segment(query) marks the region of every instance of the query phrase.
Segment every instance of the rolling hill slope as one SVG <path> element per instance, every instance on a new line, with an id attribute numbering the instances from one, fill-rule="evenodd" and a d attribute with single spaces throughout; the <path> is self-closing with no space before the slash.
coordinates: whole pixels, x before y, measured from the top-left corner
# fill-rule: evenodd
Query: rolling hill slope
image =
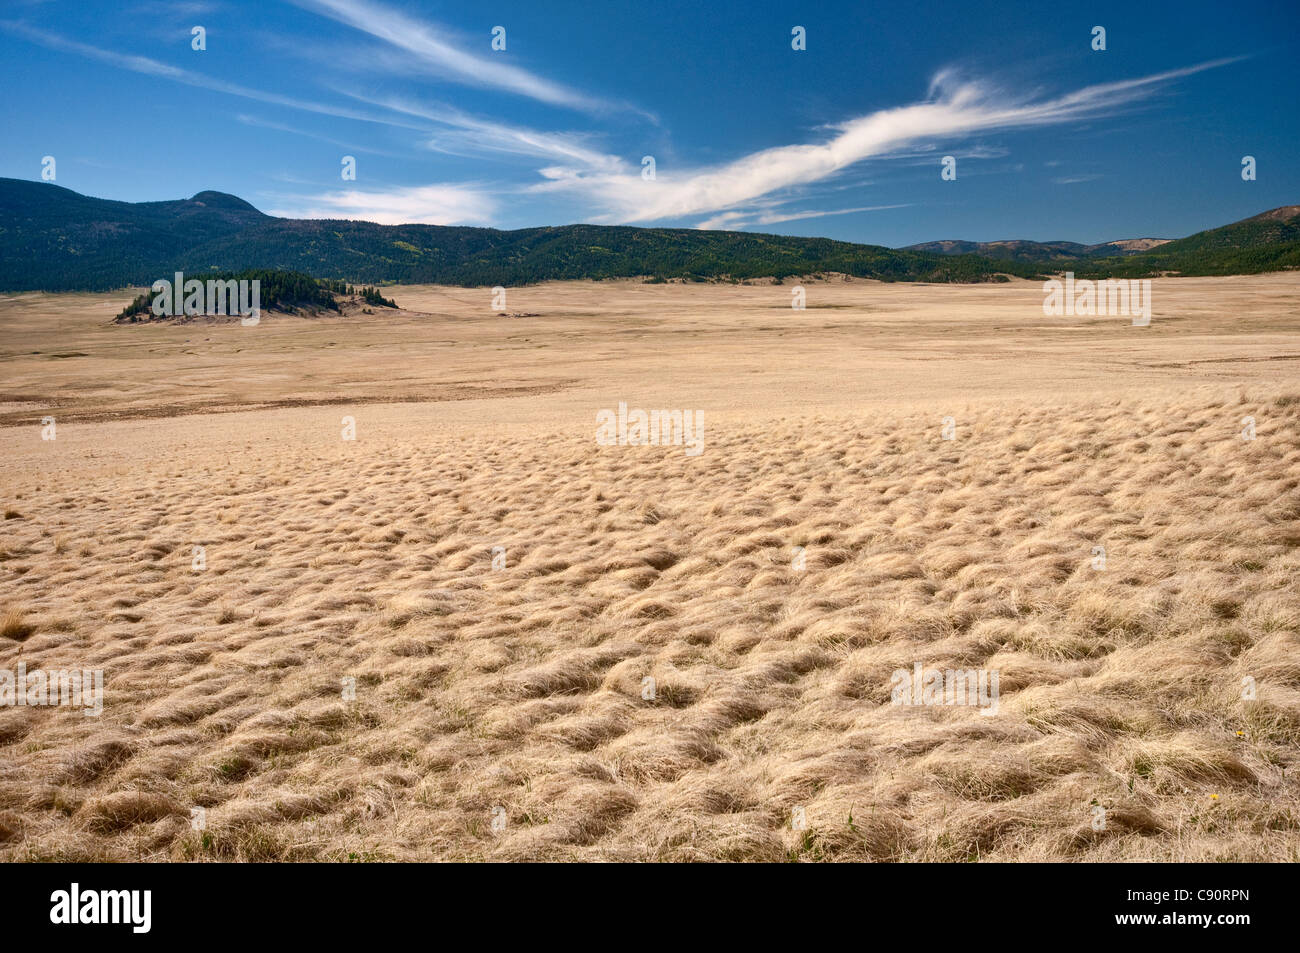
<path id="1" fill-rule="evenodd" d="M 1165 273 L 1200 276 L 1259 273 L 1300 268 L 1300 206 L 1292 205 L 1277 208 L 1225 226 L 1200 232 L 1127 258 L 1101 258 L 1075 269 L 1078 274 L 1089 277 L 1112 275 L 1116 277 L 1140 277 Z"/>

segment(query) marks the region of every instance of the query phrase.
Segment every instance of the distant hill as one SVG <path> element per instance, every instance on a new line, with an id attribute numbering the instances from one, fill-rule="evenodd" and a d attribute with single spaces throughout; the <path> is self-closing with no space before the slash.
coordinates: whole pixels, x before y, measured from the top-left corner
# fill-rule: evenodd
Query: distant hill
<path id="1" fill-rule="evenodd" d="M 127 203 L 91 198 L 48 183 L 0 178 L 0 290 L 97 290 L 146 285 L 177 270 L 196 277 L 211 271 L 284 270 L 353 283 L 430 282 L 469 286 L 518 285 L 552 279 L 635 277 L 698 279 L 780 277 L 831 272 L 886 280 L 968 282 L 1005 280 L 1006 273 L 1032 277 L 1034 268 L 969 256 L 944 256 L 815 238 L 799 238 L 744 232 L 575 225 L 505 231 L 485 228 L 421 225 L 389 226 L 357 221 L 284 219 L 267 216 L 235 196 L 205 191 L 185 201 Z"/>
<path id="2" fill-rule="evenodd" d="M 1058 257 L 1080 257 L 1087 246 L 1065 241 L 1053 242 L 1037 242 L 1022 240 L 983 242 L 959 240 L 941 240 L 906 246 L 906 250 L 945 255 L 957 255 L 972 254 L 998 260 L 1038 261 Z"/>
<path id="3" fill-rule="evenodd" d="M 235 196 L 203 191 L 189 200 L 130 203 L 91 198 L 52 184 L 0 178 L 0 289 L 92 290 L 146 284 L 163 275 L 158 266 L 170 260 L 178 250 L 232 236 L 268 217 Z M 139 278 L 128 282 L 121 280 L 127 275 Z"/>
<path id="4" fill-rule="evenodd" d="M 1295 205 L 1180 240 L 1134 239 L 1095 245 L 1060 242 L 936 242 L 904 249 L 748 232 L 574 225 L 513 230 L 427 225 L 388 226 L 359 221 L 282 219 L 266 215 L 236 196 L 208 191 L 183 200 L 131 203 L 92 198 L 49 183 L 0 178 L 0 290 L 99 290 L 146 285 L 179 269 L 192 276 L 263 269 L 293 271 L 316 278 L 360 284 L 437 283 L 468 286 L 519 285 L 554 279 L 596 279 L 645 276 L 653 280 L 744 279 L 834 273 L 892 281 L 979 282 L 1006 280 L 1006 275 L 1033 278 L 1070 268 L 1081 274 L 1147 275 L 1252 273 L 1300 266 L 1300 226 Z"/>
<path id="5" fill-rule="evenodd" d="M 906 246 L 907 250 L 949 255 L 972 254 L 996 260 L 1010 260 L 1026 262 L 1038 262 L 1119 256 L 1139 253 L 1166 243 L 1169 239 L 1142 238 L 1120 240 L 1092 245 L 1087 245 L 1066 241 L 1038 242 L 1026 240 L 1009 240 L 986 242 L 947 240 L 929 242 Z"/>
<path id="6" fill-rule="evenodd" d="M 1021 240 L 986 242 L 943 240 L 908 246 L 908 250 L 955 255 L 975 255 L 994 260 L 1008 260 L 1050 271 L 1073 270 L 1077 275 L 1091 277 L 1149 277 L 1163 274 L 1194 275 L 1252 274 L 1300 267 L 1300 206 L 1291 205 L 1274 209 L 1241 221 L 1174 240 L 1151 238 L 1127 239 L 1092 245 L 1064 242 L 1037 242 Z"/>
<path id="7" fill-rule="evenodd" d="M 1116 254 L 1123 254 L 1143 252 L 1167 243 L 1170 239 L 1148 238 L 1140 238 L 1136 239 L 1129 239 L 1117 240 L 1089 247 L 1095 255 L 1107 249 L 1114 249 Z"/>

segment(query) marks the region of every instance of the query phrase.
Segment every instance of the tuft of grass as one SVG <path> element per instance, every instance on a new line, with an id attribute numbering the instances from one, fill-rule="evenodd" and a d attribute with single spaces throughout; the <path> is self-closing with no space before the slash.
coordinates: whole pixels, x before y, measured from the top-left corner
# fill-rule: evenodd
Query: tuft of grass
<path id="1" fill-rule="evenodd" d="M 36 627 L 26 620 L 24 613 L 18 609 L 9 609 L 0 620 L 0 637 L 22 642 L 28 638 L 36 631 Z"/>

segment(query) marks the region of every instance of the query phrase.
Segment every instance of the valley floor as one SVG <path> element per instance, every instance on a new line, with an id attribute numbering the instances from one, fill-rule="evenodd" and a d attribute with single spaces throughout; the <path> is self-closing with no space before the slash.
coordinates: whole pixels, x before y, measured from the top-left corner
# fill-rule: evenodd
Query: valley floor
<path id="1" fill-rule="evenodd" d="M 496 315 L 487 289 L 393 288 L 401 314 L 221 325 L 110 326 L 129 294 L 0 296 L 0 613 L 0 670 L 102 669 L 104 711 L 0 706 L 0 860 L 1300 860 L 1300 379 L 1300 276 L 1156 280 L 1151 328 L 1120 318 L 1044 318 L 1040 283 L 969 287 L 810 282 L 807 311 L 792 311 L 787 287 L 569 283 L 510 290 L 509 318 Z M 595 414 L 618 406 L 699 411 L 702 453 L 679 446 L 600 446 Z M 894 673 L 916 667 L 998 673 L 998 707 L 893 704 Z M 56 440 L 42 440 L 42 416 L 55 417 Z"/>

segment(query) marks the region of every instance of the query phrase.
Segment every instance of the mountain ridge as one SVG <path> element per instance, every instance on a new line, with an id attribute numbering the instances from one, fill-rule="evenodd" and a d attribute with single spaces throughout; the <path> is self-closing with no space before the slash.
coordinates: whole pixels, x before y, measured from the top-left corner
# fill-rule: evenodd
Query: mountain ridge
<path id="1" fill-rule="evenodd" d="M 1300 206 L 1285 206 L 1181 239 L 1123 239 L 1097 245 L 1013 240 L 982 243 L 943 241 L 901 248 L 751 232 L 577 224 L 506 230 L 466 226 L 386 225 L 352 220 L 292 219 L 269 216 L 233 194 L 206 189 L 187 199 L 131 203 L 90 197 L 51 183 L 0 178 L 0 291 L 89 291 L 143 286 L 179 270 L 196 275 L 212 272 L 277 269 L 359 284 L 434 283 L 468 286 L 519 285 L 548 280 L 642 277 L 652 280 L 739 280 L 833 273 L 888 281 L 985 282 L 1038 277 L 1070 268 L 1083 275 L 1228 274 L 1300 268 Z"/>
<path id="2" fill-rule="evenodd" d="M 946 239 L 907 245 L 904 249 L 939 254 L 974 254 L 997 260 L 1042 261 L 1065 259 L 1121 256 L 1140 253 L 1168 242 L 1172 239 L 1146 238 L 1114 240 L 1090 245 L 1063 240 L 1041 242 L 1021 239 L 1008 239 L 989 241 L 975 241 Z"/>

